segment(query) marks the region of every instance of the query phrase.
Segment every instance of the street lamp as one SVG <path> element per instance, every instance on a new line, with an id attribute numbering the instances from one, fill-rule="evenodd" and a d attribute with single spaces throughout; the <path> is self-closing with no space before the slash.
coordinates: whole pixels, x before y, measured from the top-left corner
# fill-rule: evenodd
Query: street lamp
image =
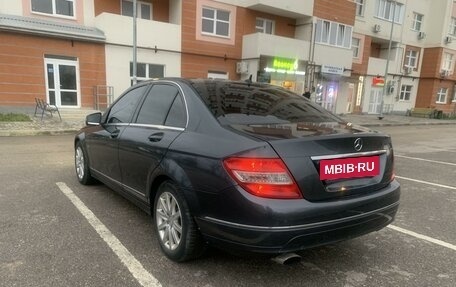
<path id="1" fill-rule="evenodd" d="M 384 76 L 384 82 L 383 91 L 381 95 L 380 111 L 378 119 L 381 120 L 383 119 L 384 96 L 386 95 L 387 91 L 387 79 L 389 64 L 391 51 L 393 32 L 394 24 L 396 8 L 396 0 L 387 0 L 387 2 L 392 3 L 393 7 L 392 14 L 392 18 L 391 25 L 389 42 L 387 55 L 386 66 Z"/>

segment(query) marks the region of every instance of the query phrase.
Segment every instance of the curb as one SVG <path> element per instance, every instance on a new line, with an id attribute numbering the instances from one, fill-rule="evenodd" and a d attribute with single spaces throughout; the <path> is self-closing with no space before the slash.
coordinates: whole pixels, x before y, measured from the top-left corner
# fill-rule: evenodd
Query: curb
<path id="1" fill-rule="evenodd" d="M 72 134 L 75 135 L 78 131 L 80 129 L 68 129 L 66 130 L 16 130 L 4 131 L 0 131 L 0 137 L 24 136 L 47 136 L 64 135 L 68 135 Z"/>
<path id="2" fill-rule="evenodd" d="M 387 123 L 381 124 L 383 123 L 375 124 L 376 123 L 368 124 L 358 124 L 365 127 L 381 127 L 400 126 L 420 126 L 439 125 L 452 125 L 456 124 L 456 122 L 454 123 L 445 122 L 443 123 L 429 123 L 423 122 L 425 123 Z"/>

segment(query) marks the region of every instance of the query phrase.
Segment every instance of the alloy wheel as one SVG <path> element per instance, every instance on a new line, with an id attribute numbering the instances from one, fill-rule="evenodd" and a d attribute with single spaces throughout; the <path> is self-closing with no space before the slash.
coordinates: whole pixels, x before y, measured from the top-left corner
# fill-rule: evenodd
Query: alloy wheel
<path id="1" fill-rule="evenodd" d="M 181 210 L 177 201 L 175 197 L 169 192 L 163 192 L 160 196 L 157 203 L 155 212 L 156 218 L 157 227 L 160 239 L 164 246 L 169 250 L 174 250 L 179 247 L 182 237 L 182 221 Z"/>
<path id="2" fill-rule="evenodd" d="M 76 171 L 77 175 L 80 180 L 83 179 L 84 175 L 85 161 L 83 152 L 81 146 L 77 147 L 75 155 L 75 161 Z"/>

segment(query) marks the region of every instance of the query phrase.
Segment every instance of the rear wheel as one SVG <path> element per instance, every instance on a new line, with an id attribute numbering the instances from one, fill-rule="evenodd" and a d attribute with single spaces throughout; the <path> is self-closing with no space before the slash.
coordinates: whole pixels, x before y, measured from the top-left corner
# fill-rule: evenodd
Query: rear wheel
<path id="1" fill-rule="evenodd" d="M 205 244 L 190 213 L 187 203 L 183 197 L 179 192 L 177 187 L 170 181 L 166 181 L 160 185 L 154 203 L 154 224 L 161 249 L 167 257 L 174 261 L 181 262 L 196 258 L 202 255 L 205 249 Z"/>
<path id="2" fill-rule="evenodd" d="M 90 171 L 88 163 L 88 159 L 84 150 L 80 142 L 79 141 L 76 145 L 75 150 L 75 167 L 76 173 L 78 180 L 81 184 L 87 185 L 93 183 L 94 180 L 90 173 Z"/>

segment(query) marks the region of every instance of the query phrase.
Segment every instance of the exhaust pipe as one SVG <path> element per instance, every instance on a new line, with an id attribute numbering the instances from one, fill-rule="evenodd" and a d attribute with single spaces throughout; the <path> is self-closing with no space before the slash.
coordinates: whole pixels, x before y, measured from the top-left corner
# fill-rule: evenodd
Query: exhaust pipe
<path id="1" fill-rule="evenodd" d="M 289 265 L 297 263 L 301 261 L 301 256 L 298 255 L 294 253 L 284 253 L 272 258 L 272 261 L 282 265 Z"/>

